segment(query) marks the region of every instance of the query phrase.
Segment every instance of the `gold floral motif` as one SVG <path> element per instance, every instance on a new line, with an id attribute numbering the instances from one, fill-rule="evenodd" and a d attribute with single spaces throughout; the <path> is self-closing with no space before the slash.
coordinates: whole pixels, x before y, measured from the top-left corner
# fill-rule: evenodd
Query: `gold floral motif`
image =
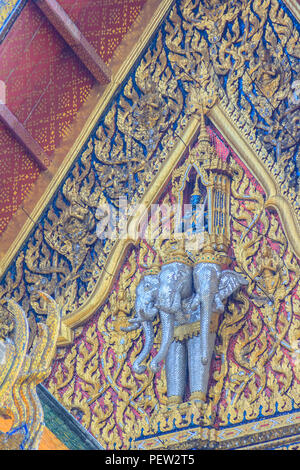
<path id="1" fill-rule="evenodd" d="M 239 422 L 245 412 L 248 419 L 258 417 L 259 407 L 263 406 L 263 414 L 274 414 L 276 402 L 282 410 L 291 409 L 292 404 L 287 391 L 297 379 L 295 365 L 290 366 L 288 353 L 289 349 L 286 338 L 296 313 L 292 310 L 291 297 L 296 295 L 295 289 L 299 278 L 299 266 L 290 252 L 280 226 L 273 214 L 268 214 L 258 191 L 252 191 L 247 194 L 242 194 L 250 185 L 243 171 L 239 168 L 233 187 L 233 196 L 232 205 L 235 215 L 233 219 L 233 247 L 237 262 L 237 269 L 248 275 L 249 281 L 248 292 L 250 300 L 253 296 L 251 316 L 244 317 L 243 324 L 233 323 L 231 329 L 240 326 L 240 330 L 234 350 L 235 362 L 229 362 L 229 369 L 225 372 L 231 379 L 231 396 L 225 409 L 223 403 L 219 408 L 219 414 L 223 424 L 227 422 L 229 412 L 231 422 Z M 278 251 L 274 256 L 276 264 L 268 257 L 268 265 L 262 264 L 269 243 L 275 243 Z M 226 353 L 221 345 L 225 343 L 223 338 L 226 315 L 224 321 L 221 325 L 219 332 L 221 343 L 217 350 L 220 355 Z M 276 266 L 277 270 L 271 283 L 269 278 L 257 276 L 257 273 L 273 270 Z M 275 288 L 273 284 L 280 275 L 281 284 Z M 281 386 L 278 381 L 278 373 L 281 373 Z M 235 200 L 238 205 L 235 210 Z M 216 378 L 220 379 L 219 373 Z M 256 259 L 258 264 L 256 269 Z"/>
<path id="2" fill-rule="evenodd" d="M 217 423 L 222 426 L 241 423 L 244 419 L 251 420 L 256 419 L 259 415 L 266 416 L 272 415 L 278 410 L 282 411 L 291 411 L 296 401 L 299 405 L 299 399 L 294 400 L 299 378 L 299 359 L 297 355 L 292 361 L 290 354 L 298 348 L 299 333 L 297 329 L 299 322 L 299 313 L 294 304 L 297 300 L 297 286 L 299 278 L 299 267 L 295 258 L 291 253 L 277 218 L 266 209 L 262 192 L 254 187 L 243 169 L 232 160 L 230 165 L 234 171 L 231 205 L 234 216 L 232 220 L 232 232 L 236 269 L 248 277 L 249 283 L 246 295 L 240 292 L 236 294 L 234 303 L 230 301 L 218 327 L 217 334 L 216 356 L 223 358 L 219 368 L 214 371 L 208 394 L 210 399 L 202 408 L 192 403 L 186 404 L 184 409 L 177 404 L 170 405 L 166 413 L 162 407 L 153 415 L 149 424 L 144 421 L 138 424 L 135 430 L 136 436 L 140 437 L 142 428 L 144 440 L 156 434 L 158 430 L 168 432 L 185 428 L 192 421 L 213 427 Z M 271 242 L 277 247 L 272 249 L 272 256 L 268 256 Z M 199 428 L 197 436 L 202 439 L 203 428 Z M 274 278 L 271 283 L 268 277 L 271 271 Z M 157 442 L 154 448 L 165 442 L 161 435 L 161 443 Z M 192 413 L 192 406 L 196 407 L 197 412 Z M 179 430 L 176 437 L 181 443 Z M 280 285 L 273 283 L 280 278 Z"/>
<path id="3" fill-rule="evenodd" d="M 71 411 L 77 410 L 82 422 L 102 444 L 110 448 L 112 441 L 119 448 L 128 448 L 131 437 L 139 438 L 142 428 L 144 436 L 151 436 L 159 430 L 169 432 L 174 430 L 174 422 L 177 429 L 185 429 L 191 422 L 206 426 L 227 425 L 230 416 L 230 424 L 237 424 L 246 419 L 256 419 L 261 412 L 265 416 L 274 414 L 277 408 L 283 411 L 291 410 L 297 385 L 298 370 L 296 361 L 290 363 L 289 355 L 298 339 L 297 332 L 296 288 L 299 277 L 299 268 L 285 236 L 277 216 L 266 208 L 263 191 L 236 161 L 230 157 L 232 176 L 230 205 L 232 216 L 231 220 L 232 258 L 236 270 L 247 276 L 249 283 L 247 294 L 240 292 L 228 304 L 224 315 L 215 319 L 212 326 L 217 332 L 216 356 L 222 359 L 212 374 L 207 403 L 200 406 L 196 399 L 181 405 L 166 403 L 166 381 L 164 375 L 155 380 L 152 373 L 135 376 L 130 366 L 142 348 L 142 337 L 136 330 L 124 335 L 122 327 L 127 326 L 128 317 L 134 316 L 135 289 L 140 279 L 140 267 L 150 266 L 156 258 L 155 252 L 161 252 L 163 231 L 157 219 L 158 227 L 153 227 L 157 236 L 155 241 L 141 242 L 138 248 L 133 248 L 126 259 L 115 287 L 97 319 L 87 330 L 83 341 L 69 351 L 49 382 L 49 390 Z M 266 275 L 270 270 L 281 282 L 269 289 Z M 82 384 L 75 392 L 75 381 L 79 378 Z M 194 333 L 178 331 L 179 336 Z M 161 199 L 164 204 L 168 199 L 168 194 Z M 267 256 L 271 246 L 273 255 Z M 137 413 L 140 417 L 137 424 L 135 419 Z"/>
<path id="4" fill-rule="evenodd" d="M 123 430 L 131 428 L 136 416 L 142 413 L 151 412 L 157 404 L 157 395 L 162 396 L 167 391 L 163 377 L 156 378 L 153 382 L 153 374 L 148 372 L 135 377 L 132 373 L 130 366 L 142 348 L 142 336 L 140 332 L 133 331 L 128 336 L 120 329 L 128 324 L 128 316 L 132 314 L 135 298 L 135 288 L 141 276 L 140 266 L 150 263 L 155 255 L 148 252 L 148 245 L 142 244 L 139 254 L 133 249 L 119 277 L 117 289 L 113 291 L 97 320 L 88 328 L 83 341 L 78 344 L 78 350 L 74 345 L 50 379 L 48 386 L 51 393 L 62 402 L 65 407 L 82 419 L 82 424 L 104 445 L 109 447 L 113 441 L 116 448 L 127 448 L 132 434 Z M 81 386 L 75 391 L 75 382 L 80 382 Z"/>
<path id="5" fill-rule="evenodd" d="M 70 171 L 47 213 L 37 226 L 24 249 L 17 257 L 13 275 L 6 273 L 0 292 L 1 305 L 7 296 L 21 304 L 27 314 L 30 310 L 40 319 L 43 314 L 43 301 L 37 293 L 40 288 L 53 296 L 61 308 L 63 320 L 59 344 L 75 342 L 68 350 L 61 349 L 49 386 L 50 391 L 105 445 L 128 446 L 130 437 L 139 435 L 133 428 L 137 415 L 143 424 L 159 405 L 166 404 L 164 374 L 154 380 L 151 375 L 133 376 L 129 366 L 142 348 L 142 336 L 135 331 L 125 336 L 122 331 L 134 305 L 134 293 L 145 257 L 154 255 L 148 245 L 127 249 L 136 239 L 130 231 L 128 242 L 119 247 L 111 240 L 102 241 L 96 237 L 97 207 L 109 199 L 117 206 L 120 196 L 126 195 L 134 202 L 146 201 L 148 205 L 159 195 L 175 167 L 193 142 L 202 110 L 209 115 L 213 123 L 217 113 L 228 116 L 238 138 L 252 151 L 245 164 L 260 182 L 260 167 L 268 177 L 269 192 L 256 187 L 244 168 L 231 157 L 230 168 L 234 171 L 232 183 L 231 212 L 232 258 L 236 270 L 249 278 L 248 295 L 238 294 L 218 323 L 216 355 L 223 358 L 214 371 L 208 401 L 202 411 L 192 401 L 184 419 L 182 409 L 173 409 L 169 416 L 153 415 L 152 432 L 161 423 L 162 429 L 171 430 L 174 422 L 181 429 L 194 418 L 210 424 L 217 419 L 222 423 L 235 423 L 273 413 L 276 408 L 285 411 L 299 405 L 297 360 L 293 362 L 297 349 L 299 320 L 297 298 L 298 267 L 297 262 L 299 199 L 293 179 L 295 164 L 292 154 L 298 134 L 296 108 L 291 105 L 292 94 L 291 81 L 297 79 L 298 33 L 289 16 L 276 0 L 261 0 L 212 3 L 186 0 L 174 6 L 152 44 L 126 82 L 118 99 L 103 114 L 78 161 Z M 263 264 L 265 249 L 274 249 L 280 262 L 271 267 Z M 80 325 L 102 305 L 101 314 L 95 323 L 82 330 Z M 28 410 L 20 403 L 17 413 L 25 416 Z M 291 56 L 291 64 L 286 64 L 286 50 Z M 274 209 L 280 209 L 281 223 Z M 69 332 L 75 328 L 75 339 Z M 114 284 L 121 267 L 118 283 Z M 228 128 L 223 124 L 224 136 Z"/>
<path id="6" fill-rule="evenodd" d="M 9 337 L 12 332 L 14 328 L 14 323 L 9 311 L 8 312 L 5 308 L 1 307 L 0 314 L 0 340 L 4 340 Z"/>
<path id="7" fill-rule="evenodd" d="M 211 9 L 203 2 L 185 0 L 172 8 L 155 38 L 151 48 L 147 49 L 134 72 L 127 80 L 118 99 L 104 113 L 94 135 L 90 137 L 80 159 L 70 172 L 42 223 L 36 227 L 27 247 L 17 257 L 14 282 L 9 272 L 3 282 L 0 297 L 13 296 L 17 302 L 21 302 L 26 313 L 31 310 L 40 316 L 40 309 L 33 292 L 37 286 L 52 295 L 61 306 L 63 319 L 59 342 L 63 344 L 72 341 L 72 328 L 89 316 L 88 302 L 99 297 L 95 293 L 101 284 L 109 285 L 110 276 L 105 276 L 109 254 L 115 246 L 109 239 L 104 247 L 96 235 L 97 208 L 109 198 L 117 207 L 120 196 L 126 195 L 131 202 L 140 202 L 157 177 L 166 165 L 170 151 L 183 141 L 188 146 L 184 133 L 192 119 L 199 119 L 199 110 L 203 109 L 213 116 L 217 108 L 225 110 L 239 134 L 251 145 L 255 155 L 272 176 L 276 191 L 269 200 L 270 207 L 280 208 L 282 221 L 288 234 L 292 225 L 293 247 L 297 250 L 297 233 L 299 213 L 299 199 L 293 179 L 295 164 L 292 153 L 298 138 L 296 106 L 292 105 L 293 95 L 292 83 L 297 82 L 298 32 L 288 14 L 281 9 L 277 0 L 215 3 Z M 263 115 L 265 129 L 261 129 L 262 121 L 258 114 Z M 241 96 L 238 82 L 242 83 L 243 92 Z M 287 64 L 287 53 L 292 57 Z M 123 255 L 126 247 L 119 248 Z M 270 21 L 274 26 L 274 32 L 270 26 Z"/>

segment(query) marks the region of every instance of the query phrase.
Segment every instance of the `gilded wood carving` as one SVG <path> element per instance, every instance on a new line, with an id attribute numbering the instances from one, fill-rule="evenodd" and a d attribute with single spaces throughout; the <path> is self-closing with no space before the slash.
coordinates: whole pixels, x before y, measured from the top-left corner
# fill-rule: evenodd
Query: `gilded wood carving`
<path id="1" fill-rule="evenodd" d="M 249 282 L 246 292 L 237 293 L 234 300 L 230 300 L 224 313 L 217 324 L 217 340 L 214 359 L 212 365 L 207 402 L 201 406 L 189 402 L 173 406 L 167 405 L 166 390 L 166 381 L 164 369 L 155 377 L 149 368 L 141 374 L 133 373 L 131 367 L 143 348 L 143 335 L 138 331 L 125 332 L 121 329 L 128 326 L 128 320 L 134 316 L 133 310 L 137 286 L 146 267 L 155 262 L 156 252 L 160 245 L 159 236 L 154 246 L 149 240 L 130 250 L 108 300 L 88 324 L 76 330 L 76 337 L 72 347 L 61 349 L 48 383 L 49 390 L 106 446 L 110 449 L 113 441 L 118 448 L 128 448 L 133 438 L 139 438 L 142 431 L 144 436 L 155 434 L 157 430 L 174 431 L 174 418 L 177 431 L 192 423 L 218 427 L 272 415 L 277 411 L 291 411 L 299 406 L 297 391 L 299 380 L 297 353 L 299 334 L 299 307 L 298 290 L 299 266 L 296 258 L 290 249 L 277 214 L 265 208 L 263 190 L 237 157 L 231 152 L 230 165 L 233 172 L 231 204 L 232 268 L 246 276 Z M 156 320 L 155 329 L 157 338 L 147 364 L 149 365 L 159 348 L 160 340 L 160 327 Z M 222 142 L 217 134 L 210 133 L 216 146 L 229 153 L 226 143 Z M 162 201 L 169 201 L 169 193 L 162 195 Z M 135 426 L 137 415 L 141 426 Z M 267 252 L 272 249 L 272 256 Z"/>
<path id="2" fill-rule="evenodd" d="M 0 287 L 0 304 L 9 296 L 21 305 L 30 320 L 30 329 L 33 333 L 44 316 L 42 302 L 36 291 L 43 290 L 53 297 L 59 306 L 62 318 L 59 340 L 60 350 L 48 384 L 49 389 L 104 446 L 128 447 L 132 439 L 140 436 L 141 429 L 133 426 L 138 417 L 146 435 L 161 429 L 172 430 L 173 423 L 162 410 L 163 404 L 167 413 L 165 372 L 154 376 L 148 370 L 136 378 L 130 368 L 142 348 L 142 336 L 138 330 L 125 335 L 121 328 L 128 326 L 135 300 L 135 292 L 145 265 L 156 257 L 155 246 L 138 240 L 136 232 L 143 213 L 130 215 L 127 236 L 119 241 L 116 233 L 101 238 L 105 213 L 98 208 L 106 205 L 118 209 L 122 198 L 148 206 L 164 197 L 169 197 L 166 186 L 178 164 L 193 147 L 202 109 L 211 121 L 210 137 L 215 147 L 227 149 L 227 156 L 233 172 L 231 190 L 231 267 L 248 278 L 247 294 L 240 292 L 229 304 L 217 328 L 218 338 L 206 405 L 198 409 L 192 404 L 171 409 L 178 430 L 194 419 L 216 427 L 298 408 L 299 369 L 297 360 L 299 335 L 299 265 L 299 201 L 298 162 L 299 130 L 297 84 L 299 80 L 299 35 L 296 22 L 280 0 L 261 0 L 214 3 L 209 9 L 206 1 L 176 1 L 149 45 L 101 116 L 84 147 L 14 261 L 6 271 Z M 154 325 L 159 337 L 160 327 L 158 322 Z"/>
<path id="3" fill-rule="evenodd" d="M 2 307 L 1 324 L 2 337 L 1 342 L 0 385 L 0 413 L 4 416 L 12 417 L 13 421 L 10 431 L 0 433 L 0 448 L 4 450 L 34 450 L 38 448 L 44 427 L 44 420 L 43 410 L 36 392 L 36 386 L 40 383 L 49 375 L 51 362 L 55 353 L 60 321 L 60 312 L 52 298 L 41 291 L 38 296 L 42 299 L 43 311 L 44 315 L 47 315 L 46 322 L 38 325 L 38 330 L 35 336 L 31 338 L 28 321 L 22 308 L 11 299 L 8 303 L 8 308 Z"/>

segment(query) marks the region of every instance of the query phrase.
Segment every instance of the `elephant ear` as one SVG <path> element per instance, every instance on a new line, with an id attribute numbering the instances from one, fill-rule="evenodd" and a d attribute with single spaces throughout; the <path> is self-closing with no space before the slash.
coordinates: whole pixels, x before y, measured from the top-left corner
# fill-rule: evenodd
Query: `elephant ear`
<path id="1" fill-rule="evenodd" d="M 230 270 L 225 270 L 220 274 L 219 281 L 219 290 L 218 294 L 220 299 L 223 300 L 230 296 L 234 292 L 236 291 L 242 286 L 248 285 L 248 280 L 244 278 L 244 276 L 240 274 Z"/>

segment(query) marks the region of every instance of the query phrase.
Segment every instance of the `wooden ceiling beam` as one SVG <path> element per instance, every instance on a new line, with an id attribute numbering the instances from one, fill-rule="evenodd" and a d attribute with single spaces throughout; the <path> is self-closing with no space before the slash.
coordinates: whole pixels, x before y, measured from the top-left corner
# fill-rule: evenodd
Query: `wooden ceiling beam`
<path id="1" fill-rule="evenodd" d="M 63 38 L 86 67 L 100 84 L 106 84 L 110 82 L 111 78 L 111 72 L 92 45 L 87 40 L 69 16 L 56 0 L 33 0 L 56 30 Z"/>
<path id="2" fill-rule="evenodd" d="M 4 103 L 0 103 L 0 119 L 8 130 L 11 132 L 18 141 L 31 155 L 41 170 L 43 171 L 47 170 L 47 163 L 49 160 L 48 155 L 44 151 L 40 145 L 36 142 L 23 125 Z"/>

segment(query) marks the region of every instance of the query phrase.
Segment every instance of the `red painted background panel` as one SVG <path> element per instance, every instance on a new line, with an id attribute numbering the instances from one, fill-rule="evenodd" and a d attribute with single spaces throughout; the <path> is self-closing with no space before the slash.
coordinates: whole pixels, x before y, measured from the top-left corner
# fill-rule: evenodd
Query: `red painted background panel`
<path id="1" fill-rule="evenodd" d="M 28 1 L 0 47 L 0 80 L 4 81 L 6 86 L 6 104 L 33 137 L 41 146 L 51 159 L 54 151 L 61 143 L 68 131 L 76 115 L 88 97 L 95 80 L 90 73 L 33 2 Z M 146 2 L 145 0 L 59 0 L 59 2 L 87 39 L 95 48 L 104 61 L 108 61 Z M 4 128 L 1 123 L 0 131 L 0 234 L 4 231 L 10 219 L 26 196 L 41 171 L 27 153 Z"/>
<path id="2" fill-rule="evenodd" d="M 64 9 L 80 30 L 84 32 L 86 38 L 93 46 L 104 61 L 108 63 L 114 51 L 146 3 L 146 0 L 87 0 L 84 2 L 75 2 L 72 0 L 58 0 L 58 2 Z"/>

